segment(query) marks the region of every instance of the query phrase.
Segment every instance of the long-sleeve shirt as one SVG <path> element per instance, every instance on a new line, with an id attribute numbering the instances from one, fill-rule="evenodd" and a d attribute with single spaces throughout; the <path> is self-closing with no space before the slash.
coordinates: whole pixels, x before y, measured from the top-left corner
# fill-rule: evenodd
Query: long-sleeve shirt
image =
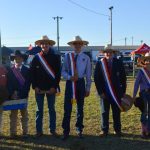
<path id="1" fill-rule="evenodd" d="M 142 72 L 142 70 L 139 70 L 139 71 L 136 78 L 134 86 L 133 98 L 134 97 L 138 94 L 137 93 L 140 86 L 140 92 L 146 89 L 150 89 L 150 86 L 146 78 Z M 150 74 L 150 70 L 148 73 Z"/>
<path id="2" fill-rule="evenodd" d="M 78 55 L 76 63 L 76 67 L 78 75 L 78 78 L 86 78 L 86 91 L 90 91 L 91 85 L 91 75 L 92 73 L 91 68 L 91 64 L 89 56 L 88 56 L 82 52 L 81 51 Z M 66 54 L 64 59 L 64 63 L 62 69 L 62 75 L 65 80 L 70 80 L 71 76 L 70 72 L 70 68 L 68 58 L 68 54 Z"/>

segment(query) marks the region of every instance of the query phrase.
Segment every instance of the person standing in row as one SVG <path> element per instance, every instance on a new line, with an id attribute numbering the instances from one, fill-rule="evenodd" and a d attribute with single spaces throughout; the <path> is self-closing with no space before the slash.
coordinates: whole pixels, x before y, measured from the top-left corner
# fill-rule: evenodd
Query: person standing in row
<path id="1" fill-rule="evenodd" d="M 42 51 L 40 53 L 36 54 L 32 61 L 31 65 L 32 79 L 32 84 L 34 91 L 35 89 L 35 94 L 37 106 L 36 119 L 36 132 L 37 132 L 36 136 L 39 137 L 43 135 L 43 113 L 44 97 L 46 94 L 48 104 L 49 114 L 49 124 L 50 132 L 53 136 L 57 136 L 56 129 L 56 121 L 55 102 L 55 95 L 59 86 L 61 71 L 60 72 L 61 67 L 60 56 L 55 54 L 52 48 L 52 47 L 55 43 L 55 41 L 51 40 L 46 36 L 43 36 L 41 40 L 38 40 L 34 43 L 37 45 L 41 47 L 42 49 Z"/>
<path id="2" fill-rule="evenodd" d="M 64 116 L 62 124 L 63 132 L 63 140 L 67 139 L 69 135 L 70 129 L 70 123 L 72 108 L 72 104 L 75 103 L 77 104 L 77 116 L 76 127 L 77 133 L 80 138 L 82 138 L 82 132 L 84 127 L 83 122 L 83 112 L 84 102 L 84 98 L 89 96 L 90 92 L 91 82 L 91 64 L 89 56 L 83 53 L 82 48 L 84 46 L 88 44 L 88 42 L 81 39 L 80 36 L 76 36 L 74 40 L 68 43 L 72 48 L 73 46 L 74 51 L 75 52 L 66 54 L 62 70 L 62 75 L 63 77 L 66 81 L 65 98 L 64 101 Z M 83 78 L 86 78 L 86 85 L 85 83 L 85 79 Z"/>
<path id="3" fill-rule="evenodd" d="M 126 91 L 126 76 L 124 67 L 122 61 L 113 56 L 114 52 L 115 54 L 115 50 L 113 50 L 111 46 L 108 45 L 104 50 L 103 52 L 104 54 L 104 58 L 97 62 L 94 75 L 94 80 L 96 87 L 98 93 L 100 97 L 101 109 L 101 131 L 100 136 L 107 136 L 109 131 L 109 115 L 110 107 L 111 105 L 113 115 L 113 119 L 114 123 L 113 122 L 114 130 L 116 135 L 121 136 L 121 119 L 120 114 L 122 109 L 123 109 L 121 105 L 121 99 L 124 95 Z"/>
<path id="4" fill-rule="evenodd" d="M 26 56 L 19 51 L 21 50 L 16 50 L 14 54 L 10 56 L 12 57 L 10 58 L 14 61 L 14 65 L 9 69 L 8 76 L 8 85 L 9 99 L 11 100 L 28 99 L 28 97 L 30 89 L 31 80 L 30 69 L 23 64 L 25 57 Z M 14 110 L 11 110 L 10 117 L 10 133 L 11 137 L 15 137 L 17 134 L 17 125 L 18 113 L 18 109 L 15 108 Z M 24 137 L 27 137 L 28 131 L 28 112 L 27 107 L 23 109 L 20 109 L 21 115 L 21 122 L 23 134 Z"/>
<path id="5" fill-rule="evenodd" d="M 134 86 L 133 96 L 134 100 L 136 96 L 139 88 L 140 86 L 140 94 L 139 94 L 142 99 L 144 103 L 144 107 L 142 108 L 144 108 L 141 114 L 141 118 L 142 132 L 142 136 L 140 137 L 145 138 L 147 138 L 149 136 L 150 138 L 150 53 L 146 53 L 145 56 L 141 57 L 140 60 L 140 66 L 142 66 L 142 67 L 139 71 L 136 78 Z"/>

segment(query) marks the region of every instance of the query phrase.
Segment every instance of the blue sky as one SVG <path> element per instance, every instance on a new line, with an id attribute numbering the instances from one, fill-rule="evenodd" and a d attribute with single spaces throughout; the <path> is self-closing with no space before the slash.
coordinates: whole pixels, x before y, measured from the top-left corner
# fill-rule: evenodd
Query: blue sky
<path id="1" fill-rule="evenodd" d="M 76 3 L 87 8 L 100 13 L 100 14 L 93 13 L 82 8 L 72 3 L 67 0 L 0 0 L 0 24 L 2 39 L 2 44 L 8 46 L 29 46 L 29 44 L 34 44 L 35 40 L 39 39 L 43 35 L 48 35 L 50 39 L 56 40 L 56 22 L 51 17 L 60 16 L 64 18 L 60 22 L 60 45 L 65 45 L 68 41 L 72 40 L 75 35 L 80 35 L 83 39 L 88 40 L 91 46 L 96 45 L 105 45 L 109 43 L 110 39 L 110 23 L 108 15 L 110 15 L 109 7 L 114 5 L 113 14 L 113 45 L 124 45 L 125 43 L 124 37 L 127 37 L 127 45 L 132 45 L 132 35 L 134 45 L 139 45 L 141 40 L 150 45 L 150 10 L 149 8 L 150 4 L 150 0 L 71 0 Z M 105 14 L 107 16 L 99 15 L 101 14 Z"/>

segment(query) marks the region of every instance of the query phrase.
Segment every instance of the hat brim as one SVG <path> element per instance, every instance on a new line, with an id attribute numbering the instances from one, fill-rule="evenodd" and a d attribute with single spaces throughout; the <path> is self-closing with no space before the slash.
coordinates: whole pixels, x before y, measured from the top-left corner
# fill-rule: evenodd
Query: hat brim
<path id="1" fill-rule="evenodd" d="M 84 45 L 88 45 L 90 43 L 87 41 L 82 41 L 84 40 L 80 41 L 82 40 L 78 41 L 77 40 L 75 41 L 71 41 L 66 44 L 70 45 L 74 45 L 76 43 L 80 43 Z"/>
<path id="2" fill-rule="evenodd" d="M 41 45 L 43 43 L 47 43 L 52 46 L 55 45 L 55 41 L 51 40 L 38 40 L 34 43 L 37 45 Z"/>
<path id="3" fill-rule="evenodd" d="M 23 54 L 19 55 L 11 55 L 10 58 L 11 61 L 14 61 L 15 57 L 21 57 L 23 60 L 24 62 L 26 60 L 28 56 L 26 54 Z"/>
<path id="4" fill-rule="evenodd" d="M 150 60 L 150 56 L 143 56 L 139 59 L 141 59 L 141 61 Z"/>
<path id="5" fill-rule="evenodd" d="M 105 49 L 100 51 L 103 53 L 114 53 L 119 51 L 112 49 L 111 49 Z"/>

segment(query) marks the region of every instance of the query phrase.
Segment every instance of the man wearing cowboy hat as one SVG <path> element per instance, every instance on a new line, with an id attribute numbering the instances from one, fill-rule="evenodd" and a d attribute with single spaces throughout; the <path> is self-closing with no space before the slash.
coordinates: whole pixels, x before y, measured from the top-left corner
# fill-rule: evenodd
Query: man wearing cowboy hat
<path id="1" fill-rule="evenodd" d="M 88 42 L 81 39 L 80 36 L 76 36 L 74 40 L 70 42 L 67 44 L 74 48 L 74 52 L 69 54 L 66 54 L 62 70 L 62 75 L 63 77 L 66 81 L 66 86 L 64 104 L 64 116 L 62 124 L 63 130 L 64 128 L 63 135 L 63 140 L 67 139 L 69 135 L 70 129 L 70 121 L 72 109 L 72 105 L 71 98 L 72 100 L 72 95 L 75 89 L 77 108 L 77 118 L 76 127 L 77 133 L 80 138 L 82 138 L 82 132 L 84 127 L 83 124 L 83 112 L 84 102 L 84 98 L 89 96 L 90 92 L 91 82 L 91 64 L 89 56 L 88 56 L 82 52 L 82 47 L 89 44 L 88 43 Z M 71 72 L 71 63 L 73 63 L 74 61 L 75 71 L 73 75 Z M 72 83 L 76 83 L 73 91 L 72 84 Z M 72 56 L 72 62 L 70 62 L 69 56 Z M 86 85 L 85 82 L 84 77 L 85 79 L 86 77 Z"/>
<path id="2" fill-rule="evenodd" d="M 27 99 L 29 93 L 31 80 L 30 75 L 30 69 L 23 64 L 24 60 L 26 56 L 23 54 L 22 54 L 20 50 L 16 50 L 14 54 L 12 55 L 11 56 L 11 60 L 14 61 L 14 66 L 13 64 L 10 70 L 9 68 L 8 75 L 8 86 L 9 98 L 12 100 Z M 17 125 L 18 113 L 18 109 L 14 109 L 16 110 L 11 110 L 10 119 L 10 133 L 11 137 L 15 137 L 17 133 Z M 25 108 L 20 110 L 21 114 L 21 122 L 23 134 L 24 137 L 27 137 L 28 131 L 28 113 L 27 108 Z"/>
<path id="3" fill-rule="evenodd" d="M 138 73 L 135 81 L 133 95 L 134 100 L 136 96 L 139 88 L 140 86 L 140 92 L 139 94 L 142 99 L 144 103 L 144 108 L 141 114 L 141 118 L 142 132 L 142 138 L 147 138 L 149 136 L 150 138 L 150 52 L 149 52 L 144 55 L 146 56 L 142 56 L 140 59 L 139 64 L 141 67 L 141 68 Z"/>
<path id="4" fill-rule="evenodd" d="M 94 80 L 98 94 L 99 94 L 101 101 L 100 100 L 101 106 L 101 131 L 100 135 L 103 136 L 107 136 L 109 129 L 109 113 L 110 107 L 111 105 L 113 115 L 113 119 L 114 123 L 113 124 L 115 132 L 114 133 L 119 136 L 121 135 L 121 127 L 120 112 L 121 105 L 119 105 L 121 100 L 121 99 L 125 93 L 126 89 L 126 76 L 122 61 L 113 56 L 114 52 L 115 54 L 115 50 L 113 50 L 111 46 L 108 45 L 104 50 L 103 52 L 104 54 L 104 58 L 97 62 L 94 75 Z"/>
<path id="5" fill-rule="evenodd" d="M 31 64 L 32 80 L 32 85 L 35 92 L 37 106 L 36 119 L 36 127 L 37 137 L 38 137 L 42 136 L 43 132 L 43 113 L 44 97 L 46 94 L 49 112 L 49 117 L 50 117 L 49 121 L 49 125 L 50 131 L 53 136 L 57 136 L 56 131 L 55 133 L 56 127 L 56 121 L 55 102 L 55 95 L 57 91 L 59 85 L 61 73 L 60 70 L 61 63 L 60 60 L 60 56 L 56 55 L 52 49 L 52 47 L 55 43 L 55 41 L 51 40 L 46 36 L 43 36 L 42 39 L 36 41 L 35 44 L 41 47 L 42 49 L 43 50 L 39 53 L 35 55 Z"/>

